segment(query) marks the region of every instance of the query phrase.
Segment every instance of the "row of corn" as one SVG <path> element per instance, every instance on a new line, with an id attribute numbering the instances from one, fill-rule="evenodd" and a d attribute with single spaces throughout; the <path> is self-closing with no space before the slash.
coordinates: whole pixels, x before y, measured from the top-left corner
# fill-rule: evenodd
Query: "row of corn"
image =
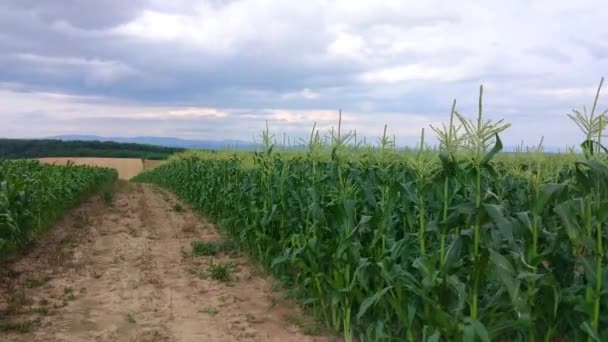
<path id="1" fill-rule="evenodd" d="M 605 115 L 572 115 L 590 126 L 580 152 L 567 154 L 521 153 L 499 153 L 503 147 L 499 135 L 509 125 L 483 119 L 481 91 L 477 120 L 468 120 L 453 107 L 449 125 L 433 128 L 441 144 L 437 150 L 426 150 L 423 132 L 417 152 L 397 150 L 385 134 L 374 147 L 351 143 L 353 135 L 333 132 L 330 146 L 324 145 L 314 128 L 306 152 L 276 149 L 268 132 L 263 133 L 264 151 L 254 153 L 187 153 L 137 178 L 169 188 L 213 220 L 283 283 L 305 308 L 347 341 L 608 341 L 608 166 L 605 148 L 600 144 Z"/>
<path id="2" fill-rule="evenodd" d="M 66 166 L 47 165 L 31 160 L 0 160 L 0 257 L 14 252 L 28 244 L 35 235 L 42 232 L 59 218 L 64 212 L 78 203 L 86 196 L 112 182 L 117 178 L 117 172 L 112 169 L 70 165 Z"/>

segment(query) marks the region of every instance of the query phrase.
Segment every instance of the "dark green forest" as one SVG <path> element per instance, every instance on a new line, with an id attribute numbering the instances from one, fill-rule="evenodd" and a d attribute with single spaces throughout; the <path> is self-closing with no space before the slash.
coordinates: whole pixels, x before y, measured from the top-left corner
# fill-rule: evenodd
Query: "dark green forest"
<path id="1" fill-rule="evenodd" d="M 16 159 L 23 158 L 62 157 L 93 157 L 116 158 L 141 158 L 153 160 L 162 160 L 167 158 L 174 153 L 184 151 L 182 148 L 174 148 L 158 146 L 129 143 L 121 143 L 106 141 L 74 141 L 26 139 L 0 139 L 0 158 Z"/>

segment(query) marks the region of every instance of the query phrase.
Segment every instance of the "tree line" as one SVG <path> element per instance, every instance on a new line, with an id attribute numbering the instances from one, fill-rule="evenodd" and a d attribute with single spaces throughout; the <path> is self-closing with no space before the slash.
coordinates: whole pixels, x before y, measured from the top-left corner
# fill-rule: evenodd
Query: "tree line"
<path id="1" fill-rule="evenodd" d="M 171 155 L 185 150 L 181 148 L 177 148 L 130 143 L 121 143 L 109 141 L 67 141 L 47 139 L 0 139 L 0 158 L 14 159 L 27 158 L 56 157 L 94 157 L 117 158 L 141 158 L 153 160 L 161 160 L 166 159 Z"/>

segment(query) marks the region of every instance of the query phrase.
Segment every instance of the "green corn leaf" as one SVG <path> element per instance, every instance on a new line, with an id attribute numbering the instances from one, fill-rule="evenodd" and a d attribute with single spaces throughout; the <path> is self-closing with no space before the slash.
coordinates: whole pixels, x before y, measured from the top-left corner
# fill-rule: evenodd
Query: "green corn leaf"
<path id="1" fill-rule="evenodd" d="M 477 320 L 467 319 L 468 323 L 464 326 L 463 337 L 463 342 L 476 342 L 478 337 L 481 342 L 490 342 L 490 338 L 487 330 L 483 324 Z"/>
<path id="2" fill-rule="evenodd" d="M 572 204 L 568 201 L 569 202 L 564 202 L 558 205 L 554 208 L 555 213 L 559 216 L 568 236 L 573 243 L 578 243 L 580 239 L 579 236 L 582 229 L 574 219 L 575 215 L 572 209 Z"/>
<path id="3" fill-rule="evenodd" d="M 593 328 L 589 322 L 586 321 L 581 324 L 580 329 L 583 331 L 596 342 L 601 342 L 600 336 L 597 331 Z"/>
<path id="4" fill-rule="evenodd" d="M 439 331 L 435 330 L 433 334 L 426 339 L 426 342 L 440 342 L 441 337 L 441 333 Z"/>
<path id="5" fill-rule="evenodd" d="M 502 142 L 499 137 L 498 133 L 495 133 L 495 143 L 491 150 L 484 156 L 481 162 L 481 165 L 485 165 L 488 164 L 491 159 L 503 149 L 503 145 Z"/>
<path id="6" fill-rule="evenodd" d="M 383 289 L 369 297 L 364 300 L 361 304 L 358 313 L 356 317 L 359 321 L 363 315 L 367 312 L 369 308 L 378 302 L 392 287 L 393 286 L 390 286 Z"/>
<path id="7" fill-rule="evenodd" d="M 566 184 L 562 183 L 548 183 L 541 186 L 538 201 L 534 205 L 534 209 L 536 213 L 542 212 L 547 204 L 556 197 L 560 195 L 566 188 Z"/>

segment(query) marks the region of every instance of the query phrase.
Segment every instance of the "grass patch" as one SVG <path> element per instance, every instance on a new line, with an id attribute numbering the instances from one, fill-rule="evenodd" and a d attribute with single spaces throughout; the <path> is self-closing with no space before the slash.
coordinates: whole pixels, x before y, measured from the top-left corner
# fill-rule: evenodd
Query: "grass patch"
<path id="1" fill-rule="evenodd" d="M 0 322 L 0 332 L 9 332 L 28 333 L 33 331 L 37 322 L 35 321 L 24 320 L 26 321 L 16 321 Z"/>
<path id="2" fill-rule="evenodd" d="M 218 314 L 220 312 L 217 309 L 213 308 L 209 308 L 204 310 L 199 310 L 199 312 L 208 314 L 208 315 L 213 317 L 214 316 Z"/>
<path id="3" fill-rule="evenodd" d="M 75 292 L 74 294 L 74 289 L 70 287 L 65 287 L 64 290 L 64 295 L 66 298 L 66 299 L 71 301 L 76 299 Z"/>
<path id="4" fill-rule="evenodd" d="M 47 316 L 49 311 L 47 307 L 42 306 L 40 307 L 33 308 L 32 307 L 31 312 L 37 314 L 41 316 Z"/>
<path id="5" fill-rule="evenodd" d="M 232 254 L 238 251 L 238 245 L 233 241 L 207 242 L 209 241 L 193 241 L 192 244 L 192 254 L 198 256 L 216 256 L 219 252 L 223 252 Z"/>
<path id="6" fill-rule="evenodd" d="M 223 282 L 230 282 L 234 280 L 233 274 L 236 268 L 236 264 L 232 262 L 224 262 L 216 264 L 214 263 L 209 264 L 204 275 L 205 276 Z"/>
<path id="7" fill-rule="evenodd" d="M 218 252 L 218 243 L 214 242 L 199 241 L 195 241 L 193 242 L 192 243 L 192 254 L 198 256 L 215 256 Z"/>
<path id="8" fill-rule="evenodd" d="M 25 287 L 30 288 L 34 288 L 39 287 L 47 283 L 51 278 L 49 276 L 45 276 L 41 278 L 33 277 L 28 277 L 25 281 L 24 283 Z"/>
<path id="9" fill-rule="evenodd" d="M 184 211 L 184 209 L 182 205 L 178 203 L 177 203 L 175 204 L 174 204 L 172 208 L 174 212 L 180 213 Z"/>

